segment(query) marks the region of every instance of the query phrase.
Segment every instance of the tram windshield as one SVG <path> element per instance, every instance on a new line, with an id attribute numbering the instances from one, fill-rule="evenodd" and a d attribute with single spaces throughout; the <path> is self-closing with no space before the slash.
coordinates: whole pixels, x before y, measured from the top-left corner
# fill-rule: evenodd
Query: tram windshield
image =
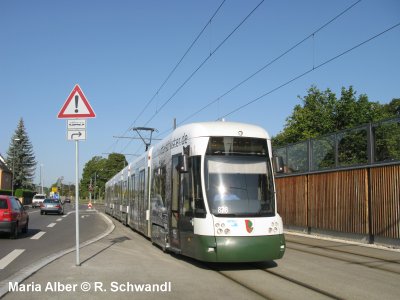
<path id="1" fill-rule="evenodd" d="M 205 178 L 207 197 L 212 214 L 220 216 L 241 217 L 271 216 L 275 214 L 273 183 L 272 171 L 269 162 L 265 156 L 246 156 L 224 155 L 222 156 L 206 156 L 205 163 Z"/>

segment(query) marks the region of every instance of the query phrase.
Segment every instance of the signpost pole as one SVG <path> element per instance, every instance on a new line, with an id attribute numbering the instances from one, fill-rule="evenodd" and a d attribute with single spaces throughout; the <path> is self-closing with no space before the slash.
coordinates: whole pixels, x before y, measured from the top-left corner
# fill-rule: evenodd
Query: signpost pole
<path id="1" fill-rule="evenodd" d="M 79 168 L 78 170 L 79 164 L 79 140 L 75 140 L 76 150 L 76 155 L 75 168 L 76 166 L 75 174 L 76 178 L 75 183 L 75 200 L 76 220 L 76 266 L 80 266 L 79 249 L 79 177 Z"/>
<path id="2" fill-rule="evenodd" d="M 75 140 L 76 153 L 75 174 L 76 178 L 75 185 L 75 201 L 76 223 L 76 266 L 80 266 L 79 249 L 79 140 L 86 140 L 86 118 L 95 118 L 96 115 L 86 98 L 78 84 L 73 89 L 57 116 L 60 119 L 74 119 L 67 121 L 67 140 Z"/>

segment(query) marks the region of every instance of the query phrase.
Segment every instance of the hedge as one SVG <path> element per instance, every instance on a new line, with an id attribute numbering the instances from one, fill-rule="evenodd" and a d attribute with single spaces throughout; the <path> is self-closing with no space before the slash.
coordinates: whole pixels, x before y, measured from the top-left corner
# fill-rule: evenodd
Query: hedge
<path id="1" fill-rule="evenodd" d="M 12 195 L 12 191 L 10 190 L 1 190 L 0 188 L 0 195 L 7 195 L 11 196 Z"/>
<path id="2" fill-rule="evenodd" d="M 20 189 L 16 189 L 14 195 L 18 198 L 33 198 L 33 197 L 36 193 L 36 192 L 29 190 Z"/>

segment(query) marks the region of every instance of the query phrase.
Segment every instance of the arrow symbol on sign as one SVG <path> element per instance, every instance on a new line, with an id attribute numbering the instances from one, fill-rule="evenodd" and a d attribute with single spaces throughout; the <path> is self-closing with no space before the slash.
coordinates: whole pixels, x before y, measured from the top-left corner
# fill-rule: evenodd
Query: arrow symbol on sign
<path id="1" fill-rule="evenodd" d="M 83 134 L 79 131 L 80 132 L 71 134 L 71 139 L 73 139 L 73 136 L 77 135 L 79 139 L 79 137 Z"/>

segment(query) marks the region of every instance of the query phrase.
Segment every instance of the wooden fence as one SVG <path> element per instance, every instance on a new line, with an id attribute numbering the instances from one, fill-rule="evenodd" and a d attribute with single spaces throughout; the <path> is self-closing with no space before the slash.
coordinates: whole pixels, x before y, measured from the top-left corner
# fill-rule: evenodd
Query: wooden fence
<path id="1" fill-rule="evenodd" d="M 285 225 L 314 229 L 325 230 L 347 233 L 366 235 L 372 240 L 376 237 L 382 237 L 392 239 L 400 239 L 400 165 L 381 166 L 360 168 L 349 170 L 339 170 L 320 173 L 287 176 L 277 177 L 276 182 L 278 205 L 278 211 L 282 217 Z"/>

